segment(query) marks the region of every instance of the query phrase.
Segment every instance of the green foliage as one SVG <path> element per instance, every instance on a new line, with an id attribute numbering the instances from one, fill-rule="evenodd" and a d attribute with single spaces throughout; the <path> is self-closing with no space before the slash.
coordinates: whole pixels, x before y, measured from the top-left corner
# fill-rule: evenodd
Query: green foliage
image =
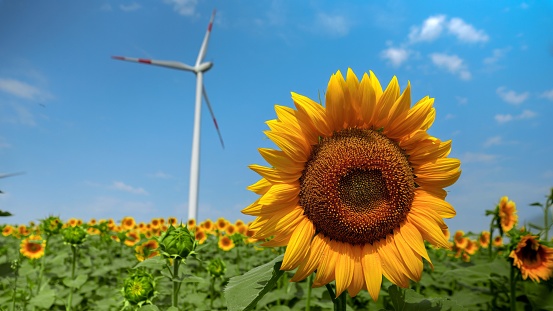
<path id="1" fill-rule="evenodd" d="M 248 310 L 252 310 L 260 299 L 273 288 L 274 288 L 278 280 L 283 274 L 284 272 L 280 270 L 283 256 L 281 255 L 268 263 L 253 269 L 243 275 L 231 278 L 225 289 L 225 298 L 227 302 L 228 311 Z"/>
<path id="2" fill-rule="evenodd" d="M 177 258 L 184 259 L 188 257 L 194 250 L 196 246 L 195 238 L 193 234 L 185 227 L 179 226 L 180 227 L 175 227 L 171 225 L 161 236 L 159 239 L 159 243 L 160 249 L 162 255 L 168 258 Z"/>

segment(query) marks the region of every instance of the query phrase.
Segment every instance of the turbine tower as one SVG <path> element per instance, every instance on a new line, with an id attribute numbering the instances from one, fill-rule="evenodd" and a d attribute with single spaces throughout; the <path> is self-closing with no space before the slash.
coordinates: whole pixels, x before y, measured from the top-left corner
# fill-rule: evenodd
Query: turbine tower
<path id="1" fill-rule="evenodd" d="M 196 65 L 192 66 L 176 61 L 171 61 L 147 59 L 136 58 L 117 56 L 112 56 L 113 59 L 140 63 L 159 66 L 186 71 L 190 71 L 196 74 L 196 85 L 195 106 L 193 136 L 190 173 L 189 194 L 189 210 L 188 219 L 193 219 L 197 220 L 198 190 L 200 155 L 200 134 L 201 108 L 202 96 L 204 97 L 212 118 L 220 140 L 221 144 L 224 150 L 224 145 L 222 137 L 205 89 L 203 85 L 203 74 L 213 66 L 213 62 L 202 62 L 206 53 L 209 39 L 215 15 L 215 9 L 211 16 L 209 24 L 202 44 L 195 64 Z"/>

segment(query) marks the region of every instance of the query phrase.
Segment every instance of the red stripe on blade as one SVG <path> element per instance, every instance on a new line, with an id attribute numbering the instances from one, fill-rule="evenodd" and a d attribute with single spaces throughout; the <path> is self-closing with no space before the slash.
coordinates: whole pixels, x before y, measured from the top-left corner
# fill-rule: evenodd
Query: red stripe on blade
<path id="1" fill-rule="evenodd" d="M 141 63 L 151 64 L 151 60 L 147 59 L 139 59 L 137 60 Z"/>

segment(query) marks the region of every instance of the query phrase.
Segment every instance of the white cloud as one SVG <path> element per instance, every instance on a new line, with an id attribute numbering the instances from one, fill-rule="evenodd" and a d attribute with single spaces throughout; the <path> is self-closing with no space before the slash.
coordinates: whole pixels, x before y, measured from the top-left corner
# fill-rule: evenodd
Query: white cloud
<path id="1" fill-rule="evenodd" d="M 477 30 L 473 25 L 466 23 L 462 18 L 454 17 L 448 21 L 445 15 L 435 15 L 429 17 L 423 22 L 422 26 L 412 26 L 408 38 L 410 43 L 423 42 L 430 42 L 436 40 L 441 36 L 445 29 L 447 29 L 447 33 L 456 37 L 459 41 L 468 43 L 485 42 L 489 40 L 489 36 L 482 30 Z"/>
<path id="2" fill-rule="evenodd" d="M 444 118 L 446 119 L 444 120 L 449 120 L 455 118 L 455 115 L 450 113 L 448 113 Z"/>
<path id="3" fill-rule="evenodd" d="M 428 18 L 424 21 L 422 27 L 416 26 L 412 26 L 409 35 L 409 39 L 412 43 L 416 42 L 425 41 L 432 41 L 438 38 L 441 34 L 443 30 L 446 18 L 446 15 L 436 15 Z"/>
<path id="4" fill-rule="evenodd" d="M 121 5 L 119 6 L 122 11 L 127 12 L 135 11 L 143 7 L 139 4 L 135 2 L 132 3 L 127 5 Z"/>
<path id="5" fill-rule="evenodd" d="M 447 25 L 449 33 L 450 33 L 457 37 L 461 41 L 470 43 L 481 42 L 485 42 L 489 40 L 488 35 L 484 31 L 480 30 L 476 30 L 472 25 L 465 23 L 462 19 L 458 18 L 452 18 Z"/>
<path id="6" fill-rule="evenodd" d="M 112 8 L 110 4 L 108 3 L 103 4 L 100 8 L 100 10 L 105 11 L 112 11 Z"/>
<path id="7" fill-rule="evenodd" d="M 504 142 L 503 141 L 501 136 L 493 136 L 495 137 L 491 137 L 484 142 L 484 146 L 486 147 L 490 147 L 496 145 L 500 145 Z"/>
<path id="8" fill-rule="evenodd" d="M 455 55 L 451 55 L 440 53 L 434 53 L 430 55 L 433 63 L 438 67 L 445 69 L 454 74 L 457 74 L 463 80 L 471 80 L 471 74 L 468 70 L 462 59 Z"/>
<path id="9" fill-rule="evenodd" d="M 518 105 L 522 103 L 528 98 L 529 94 L 529 92 L 517 93 L 511 90 L 507 90 L 506 87 L 502 86 L 497 88 L 496 92 L 500 97 L 500 98 L 506 102 L 511 104 Z"/>
<path id="10" fill-rule="evenodd" d="M 495 155 L 490 154 L 478 153 L 467 152 L 460 156 L 460 158 L 462 163 L 477 162 L 489 162 L 493 161 L 497 159 L 497 156 Z"/>
<path id="11" fill-rule="evenodd" d="M 319 31 L 332 36 L 344 36 L 348 34 L 351 26 L 348 18 L 342 15 L 332 15 L 324 13 L 319 13 L 316 17 L 315 24 L 315 28 L 319 33 Z"/>
<path id="12" fill-rule="evenodd" d="M 14 96 L 30 100 L 43 101 L 48 99 L 52 96 L 46 92 L 41 90 L 38 88 L 24 82 L 18 80 L 7 78 L 0 78 L 0 90 Z"/>
<path id="13" fill-rule="evenodd" d="M 36 124 L 35 119 L 33 115 L 28 108 L 21 104 L 10 102 L 6 105 L 1 105 L 0 108 L 6 107 L 8 112 L 4 112 L 0 110 L 0 121 L 10 123 L 27 125 L 28 126 L 35 126 Z"/>
<path id="14" fill-rule="evenodd" d="M 528 110 L 524 110 L 521 114 L 513 116 L 514 115 L 508 114 L 504 114 L 506 115 L 499 114 L 494 117 L 497 122 L 500 123 L 506 123 L 514 120 L 518 120 L 529 119 L 535 117 L 537 114 L 535 112 Z"/>
<path id="15" fill-rule="evenodd" d="M 149 193 L 142 188 L 136 188 L 119 181 L 114 181 L 110 188 L 116 190 L 127 192 L 134 194 L 139 194 L 146 195 Z"/>
<path id="16" fill-rule="evenodd" d="M 395 48 L 391 47 L 381 52 L 381 57 L 390 61 L 390 62 L 394 67 L 398 67 L 409 58 L 409 56 L 410 52 L 408 50 L 401 48 Z"/>
<path id="17" fill-rule="evenodd" d="M 159 179 L 169 179 L 173 177 L 171 175 L 166 173 L 162 171 L 158 171 L 155 173 L 148 176 Z"/>
<path id="18" fill-rule="evenodd" d="M 456 99 L 460 105 L 464 105 L 468 103 L 468 98 L 459 96 L 456 96 Z"/>
<path id="19" fill-rule="evenodd" d="M 541 98 L 545 98 L 551 101 L 553 101 L 553 89 L 543 92 L 540 96 Z"/>
<path id="20" fill-rule="evenodd" d="M 164 2 L 173 5 L 173 9 L 179 14 L 185 16 L 191 16 L 195 14 L 196 8 L 198 1 L 196 0 L 164 0 Z"/>
<path id="21" fill-rule="evenodd" d="M 483 63 L 487 65 L 492 65 L 496 63 L 506 55 L 511 49 L 510 47 L 506 47 L 508 48 L 500 49 L 494 49 L 492 52 L 492 56 L 488 57 L 483 60 Z"/>

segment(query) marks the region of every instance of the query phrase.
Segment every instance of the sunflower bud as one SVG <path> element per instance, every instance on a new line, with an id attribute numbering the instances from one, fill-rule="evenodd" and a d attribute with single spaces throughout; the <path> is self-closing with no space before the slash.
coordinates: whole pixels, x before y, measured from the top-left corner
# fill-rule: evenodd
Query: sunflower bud
<path id="1" fill-rule="evenodd" d="M 43 220 L 42 221 L 40 226 L 42 231 L 47 235 L 54 235 L 59 233 L 61 229 L 63 224 L 59 217 L 55 216 L 49 216 L 49 217 Z"/>
<path id="2" fill-rule="evenodd" d="M 184 259 L 188 257 L 194 250 L 196 246 L 195 240 L 195 236 L 185 227 L 175 227 L 171 225 L 162 235 L 159 239 L 159 246 L 161 253 L 167 258 L 180 258 Z"/>
<path id="3" fill-rule="evenodd" d="M 75 226 L 75 227 L 70 226 L 68 227 L 61 229 L 61 233 L 63 237 L 64 242 L 73 245 L 79 245 L 83 243 L 87 235 L 87 233 L 83 228 L 79 226 Z"/>
<path id="4" fill-rule="evenodd" d="M 226 265 L 223 260 L 219 258 L 215 258 L 210 261 L 207 267 L 208 273 L 213 277 L 223 277 L 226 271 Z"/>
<path id="5" fill-rule="evenodd" d="M 147 272 L 140 270 L 135 270 L 132 274 L 127 277 L 124 282 L 123 295 L 126 300 L 132 305 L 138 305 L 140 306 L 145 303 L 150 301 L 153 297 L 155 293 L 155 284 L 153 276 Z"/>

